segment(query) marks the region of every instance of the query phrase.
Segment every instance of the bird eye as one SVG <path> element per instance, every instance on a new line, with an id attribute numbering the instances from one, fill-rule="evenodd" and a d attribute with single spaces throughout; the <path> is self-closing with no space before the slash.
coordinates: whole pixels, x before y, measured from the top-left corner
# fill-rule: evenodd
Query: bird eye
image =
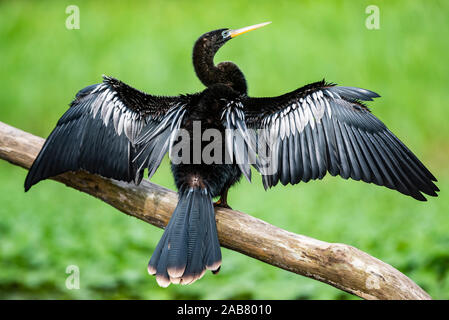
<path id="1" fill-rule="evenodd" d="M 222 37 L 224 38 L 228 38 L 230 35 L 230 31 L 228 30 L 226 30 L 222 32 Z"/>

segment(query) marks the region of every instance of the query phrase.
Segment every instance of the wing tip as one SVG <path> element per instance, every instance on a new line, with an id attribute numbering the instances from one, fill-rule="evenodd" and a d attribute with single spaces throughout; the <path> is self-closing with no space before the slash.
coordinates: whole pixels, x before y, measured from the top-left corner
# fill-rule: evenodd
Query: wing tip
<path id="1" fill-rule="evenodd" d="M 24 187 L 24 192 L 28 192 L 32 186 L 32 184 L 28 184 L 30 183 L 25 182 Z"/>
<path id="2" fill-rule="evenodd" d="M 331 91 L 346 98 L 364 101 L 373 101 L 374 98 L 378 98 L 381 97 L 379 94 L 373 91 L 366 89 L 356 87 L 340 86 L 333 86 L 331 87 L 326 89 Z"/>
<path id="3" fill-rule="evenodd" d="M 35 163 L 34 162 L 28 173 L 25 179 L 24 186 L 24 191 L 27 192 L 31 189 L 30 188 L 42 180 L 43 180 L 42 178 L 38 178 L 36 177 L 34 167 L 35 167 Z"/>

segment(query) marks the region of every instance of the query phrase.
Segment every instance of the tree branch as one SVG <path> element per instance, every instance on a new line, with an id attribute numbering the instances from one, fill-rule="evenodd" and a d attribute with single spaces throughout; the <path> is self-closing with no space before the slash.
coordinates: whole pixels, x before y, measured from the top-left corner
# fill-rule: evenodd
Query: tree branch
<path id="1" fill-rule="evenodd" d="M 407 277 L 391 266 L 351 246 L 337 243 L 329 243 L 289 232 L 241 212 L 221 208 L 216 211 L 217 228 L 221 245 L 275 266 L 328 284 L 365 299 L 432 299 L 429 295 Z M 70 173 L 55 177 L 54 179 L 67 185 L 101 199 L 123 212 L 161 228 L 167 224 L 177 203 L 177 196 L 175 192 L 145 180 L 138 186 L 104 178 L 85 172 Z M 27 169 L 30 167 L 45 140 L 0 122 L 0 158 Z M 16 183 L 23 184 L 22 180 Z"/>

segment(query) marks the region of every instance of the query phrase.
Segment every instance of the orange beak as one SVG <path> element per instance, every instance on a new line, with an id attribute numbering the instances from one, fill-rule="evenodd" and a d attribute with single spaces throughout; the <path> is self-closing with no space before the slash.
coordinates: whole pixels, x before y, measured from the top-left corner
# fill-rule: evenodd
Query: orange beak
<path id="1" fill-rule="evenodd" d="M 272 22 L 264 22 L 266 23 L 262 23 L 246 27 L 234 30 L 230 30 L 230 34 L 231 38 L 233 38 L 239 35 L 243 34 L 247 32 L 252 31 L 267 25 L 271 23 Z"/>

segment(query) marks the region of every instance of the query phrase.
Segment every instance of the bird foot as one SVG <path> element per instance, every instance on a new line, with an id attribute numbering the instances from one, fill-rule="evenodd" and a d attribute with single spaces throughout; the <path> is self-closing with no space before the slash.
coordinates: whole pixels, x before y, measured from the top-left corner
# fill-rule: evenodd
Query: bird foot
<path id="1" fill-rule="evenodd" d="M 228 205 L 226 201 L 224 201 L 221 199 L 220 199 L 214 203 L 214 207 L 218 207 L 230 209 L 232 210 L 232 208 Z"/>

